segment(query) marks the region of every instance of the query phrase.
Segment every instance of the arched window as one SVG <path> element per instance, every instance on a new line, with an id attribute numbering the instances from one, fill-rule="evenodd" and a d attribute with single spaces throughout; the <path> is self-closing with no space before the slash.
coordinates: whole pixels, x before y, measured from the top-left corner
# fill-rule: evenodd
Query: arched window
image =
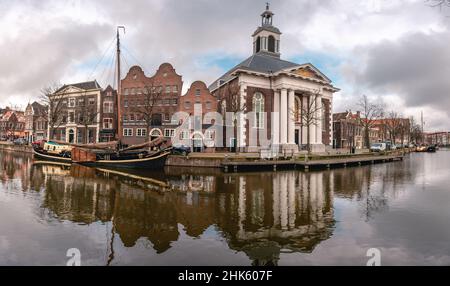
<path id="1" fill-rule="evenodd" d="M 253 99 L 253 111 L 255 115 L 255 123 L 254 123 L 256 128 L 264 128 L 264 104 L 265 104 L 263 95 L 258 92 L 254 94 Z"/>
<path id="2" fill-rule="evenodd" d="M 275 39 L 271 34 L 268 38 L 268 51 L 271 52 L 275 52 Z"/>
<path id="3" fill-rule="evenodd" d="M 261 47 L 261 38 L 259 37 L 257 37 L 256 42 L 256 53 L 258 53 L 260 51 Z"/>

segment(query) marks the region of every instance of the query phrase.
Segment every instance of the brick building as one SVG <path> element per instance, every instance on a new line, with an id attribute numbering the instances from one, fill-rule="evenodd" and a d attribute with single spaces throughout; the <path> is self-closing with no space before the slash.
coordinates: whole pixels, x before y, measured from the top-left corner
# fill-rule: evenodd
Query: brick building
<path id="1" fill-rule="evenodd" d="M 117 102 L 117 91 L 110 86 L 101 92 L 101 99 L 100 107 L 101 105 L 100 121 L 101 125 L 99 135 L 99 142 L 108 142 L 116 140 L 117 136 L 118 123 L 117 118 L 118 111 Z"/>
<path id="2" fill-rule="evenodd" d="M 128 145 L 140 144 L 160 136 L 172 137 L 175 129 L 178 125 L 178 122 L 172 122 L 172 117 L 174 113 L 178 111 L 179 102 L 183 84 L 181 76 L 177 74 L 172 65 L 168 63 L 163 63 L 152 77 L 147 77 L 141 67 L 137 66 L 131 67 L 125 78 L 121 82 L 122 91 L 120 104 L 122 119 L 122 138 L 123 144 Z"/>
<path id="3" fill-rule="evenodd" d="M 28 104 L 25 110 L 25 137 L 27 138 L 28 142 L 32 142 L 38 140 L 47 140 L 48 122 L 48 118 L 47 113 L 48 107 L 41 104 L 37 102 L 32 102 L 34 103 Z"/>
<path id="4" fill-rule="evenodd" d="M 360 123 L 361 118 L 360 116 L 360 112 L 352 113 L 350 110 L 345 112 L 333 114 L 333 129 L 334 147 L 338 149 L 345 148 L 349 148 L 354 147 L 358 149 L 362 149 L 364 144 L 363 135 L 363 129 Z"/>
<path id="5" fill-rule="evenodd" d="M 23 112 L 19 111 L 12 110 L 6 107 L 0 115 L 0 139 L 5 140 L 12 140 L 17 138 L 21 138 L 25 137 L 25 117 Z"/>
<path id="6" fill-rule="evenodd" d="M 218 99 L 212 95 L 204 82 L 200 81 L 194 81 L 191 85 L 187 92 L 180 99 L 178 111 L 191 115 L 191 122 L 187 126 L 187 130 L 183 131 L 180 139 L 185 140 L 191 140 L 194 151 L 204 151 L 206 146 L 206 151 L 213 151 L 215 146 L 214 141 L 215 141 L 216 131 L 212 126 L 215 122 L 213 117 L 209 121 L 206 115 L 209 113 L 214 113 L 218 111 Z M 201 108 L 201 112 L 195 110 L 195 108 Z"/>
<path id="7" fill-rule="evenodd" d="M 450 132 L 433 132 L 429 133 L 424 133 L 424 136 L 423 134 L 425 144 L 443 146 L 450 146 Z"/>

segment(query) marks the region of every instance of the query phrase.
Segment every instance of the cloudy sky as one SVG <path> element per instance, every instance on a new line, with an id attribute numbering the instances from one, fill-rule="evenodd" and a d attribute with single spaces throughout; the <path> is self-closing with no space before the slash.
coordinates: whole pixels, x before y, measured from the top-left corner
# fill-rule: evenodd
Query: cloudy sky
<path id="1" fill-rule="evenodd" d="M 209 84 L 224 72 L 250 55 L 252 51 L 251 35 L 260 23 L 260 14 L 265 8 L 265 0 L 138 0 L 130 1 L 108 0 L 26 0 L 20 1 L 0 0 L 0 107 L 7 105 L 21 105 L 38 98 L 40 88 L 55 83 L 68 83 L 96 79 L 103 85 L 113 83 L 114 74 L 112 70 L 115 29 L 117 25 L 126 25 L 126 33 L 123 37 L 125 68 L 138 64 L 151 76 L 162 62 L 170 62 L 183 77 L 185 90 L 193 80 L 202 80 Z M 450 10 L 430 8 L 426 0 L 271 0 L 271 10 L 275 13 L 274 24 L 283 32 L 281 46 L 283 58 L 300 63 L 311 62 L 328 75 L 341 90 L 335 97 L 335 111 L 356 110 L 355 102 L 360 94 L 365 94 L 406 116 L 415 116 L 417 120 L 424 111 L 427 130 L 450 130 Z"/>

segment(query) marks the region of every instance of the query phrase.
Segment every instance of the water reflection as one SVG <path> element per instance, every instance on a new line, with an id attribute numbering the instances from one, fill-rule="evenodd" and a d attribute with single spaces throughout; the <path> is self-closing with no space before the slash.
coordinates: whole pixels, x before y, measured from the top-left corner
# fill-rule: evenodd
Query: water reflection
<path id="1" fill-rule="evenodd" d="M 81 226 L 102 223 L 107 230 L 107 264 L 115 263 L 117 247 L 134 248 L 140 243 L 159 254 L 167 253 L 184 234 L 191 238 L 202 239 L 202 235 L 212 231 L 219 234 L 226 242 L 229 249 L 245 254 L 253 265 L 279 265 L 280 255 L 292 253 L 312 253 L 316 247 L 333 236 L 336 224 L 334 201 L 338 198 L 357 202 L 361 217 L 367 221 L 390 208 L 389 204 L 402 190 L 403 183 L 414 178 L 421 168 L 400 168 L 395 164 L 387 164 L 373 170 L 370 166 L 310 173 L 298 172 L 235 174 L 223 174 L 219 171 L 209 170 L 171 168 L 159 173 L 134 172 L 130 173 L 116 172 L 73 165 L 73 166 L 33 163 L 29 156 L 9 153 L 0 153 L 0 190 L 20 189 L 24 192 L 32 191 L 40 194 L 39 207 L 39 219 L 49 224 L 69 222 Z"/>

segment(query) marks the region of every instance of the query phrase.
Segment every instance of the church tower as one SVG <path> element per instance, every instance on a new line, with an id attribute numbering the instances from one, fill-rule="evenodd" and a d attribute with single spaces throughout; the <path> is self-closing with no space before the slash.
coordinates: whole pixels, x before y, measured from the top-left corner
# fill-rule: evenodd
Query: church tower
<path id="1" fill-rule="evenodd" d="M 273 19 L 274 13 L 270 11 L 269 7 L 269 3 L 267 3 L 266 10 L 262 13 L 261 18 L 262 16 L 261 26 L 256 30 L 252 36 L 253 38 L 253 52 L 254 54 L 262 52 L 268 53 L 279 58 L 280 56 L 280 39 L 281 33 L 278 28 L 273 26 Z"/>

